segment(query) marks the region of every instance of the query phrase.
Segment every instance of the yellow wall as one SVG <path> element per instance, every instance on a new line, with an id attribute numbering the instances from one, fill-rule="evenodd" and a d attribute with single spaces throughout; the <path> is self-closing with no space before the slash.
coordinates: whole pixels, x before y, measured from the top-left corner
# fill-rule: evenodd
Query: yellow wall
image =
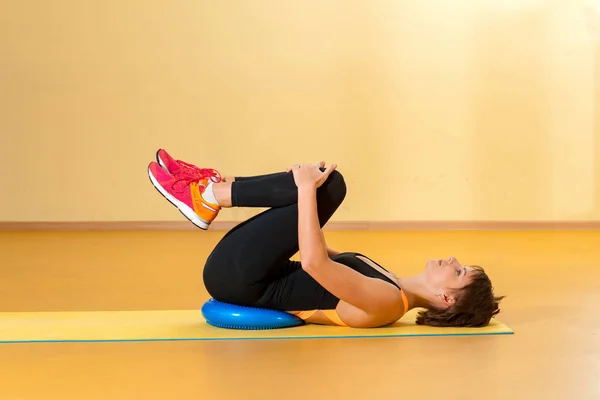
<path id="1" fill-rule="evenodd" d="M 296 162 L 324 160 L 338 163 L 349 184 L 348 198 L 334 220 L 600 220 L 600 131 L 598 127 L 598 62 L 593 24 L 599 17 L 585 18 L 583 2 L 567 0 L 562 3 L 537 0 L 472 1 L 242 1 L 168 2 L 155 0 L 55 1 L 7 1 L 0 16 L 0 124 L 1 172 L 0 221 L 64 221 L 181 220 L 180 216 L 152 189 L 145 170 L 157 147 L 165 146 L 178 157 L 234 175 L 278 171 Z M 256 210 L 226 210 L 220 220 L 241 220 Z"/>

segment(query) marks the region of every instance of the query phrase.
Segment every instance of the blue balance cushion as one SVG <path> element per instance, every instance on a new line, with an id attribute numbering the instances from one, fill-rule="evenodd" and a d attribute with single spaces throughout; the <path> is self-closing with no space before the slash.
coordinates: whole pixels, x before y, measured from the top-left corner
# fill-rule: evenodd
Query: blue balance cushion
<path id="1" fill-rule="evenodd" d="M 248 330 L 262 330 L 283 328 L 303 325 L 304 321 L 298 317 L 288 313 L 281 311 L 241 306 L 220 302 L 211 298 L 202 306 L 202 313 L 208 324 L 222 328 Z"/>

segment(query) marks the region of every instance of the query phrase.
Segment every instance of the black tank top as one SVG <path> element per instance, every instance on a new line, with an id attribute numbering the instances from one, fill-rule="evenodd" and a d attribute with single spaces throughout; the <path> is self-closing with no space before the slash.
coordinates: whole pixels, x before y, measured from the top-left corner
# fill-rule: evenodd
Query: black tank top
<path id="1" fill-rule="evenodd" d="M 345 252 L 331 258 L 334 261 L 343 264 L 365 276 L 373 278 L 381 279 L 392 284 L 400 290 L 402 289 L 394 281 L 359 258 L 357 257 L 361 256 L 369 260 L 387 272 L 390 272 L 368 257 L 360 253 L 352 252 Z M 319 309 L 335 309 L 340 300 L 329 292 L 324 292 Z"/>

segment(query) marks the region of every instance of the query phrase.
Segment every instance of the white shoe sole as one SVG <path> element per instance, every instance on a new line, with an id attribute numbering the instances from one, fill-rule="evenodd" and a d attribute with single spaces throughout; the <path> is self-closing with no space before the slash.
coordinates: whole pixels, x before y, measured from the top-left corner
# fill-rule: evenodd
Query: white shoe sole
<path id="1" fill-rule="evenodd" d="M 191 222 L 196 226 L 203 230 L 207 230 L 210 224 L 210 223 L 204 220 L 197 215 L 194 210 L 184 203 L 180 201 L 170 194 L 161 186 L 148 168 L 148 175 L 152 184 L 162 196 L 166 198 L 169 202 L 179 209 L 180 212 Z"/>

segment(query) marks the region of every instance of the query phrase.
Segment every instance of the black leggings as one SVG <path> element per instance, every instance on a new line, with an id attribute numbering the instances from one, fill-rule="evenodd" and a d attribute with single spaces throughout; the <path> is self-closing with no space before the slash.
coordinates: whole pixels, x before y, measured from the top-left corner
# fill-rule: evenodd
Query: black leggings
<path id="1" fill-rule="evenodd" d="M 334 306 L 335 299 L 302 269 L 299 262 L 289 260 L 299 251 L 298 230 L 298 192 L 292 173 L 284 172 L 254 177 L 238 177 L 232 184 L 232 206 L 237 207 L 270 207 L 269 209 L 239 224 L 225 235 L 208 258 L 204 270 L 204 284 L 210 295 L 217 300 L 234 304 L 292 311 L 312 310 L 327 306 Z M 320 227 L 324 226 L 344 200 L 346 193 L 346 186 L 342 175 L 337 171 L 333 171 L 324 184 L 317 189 L 317 204 Z"/>

